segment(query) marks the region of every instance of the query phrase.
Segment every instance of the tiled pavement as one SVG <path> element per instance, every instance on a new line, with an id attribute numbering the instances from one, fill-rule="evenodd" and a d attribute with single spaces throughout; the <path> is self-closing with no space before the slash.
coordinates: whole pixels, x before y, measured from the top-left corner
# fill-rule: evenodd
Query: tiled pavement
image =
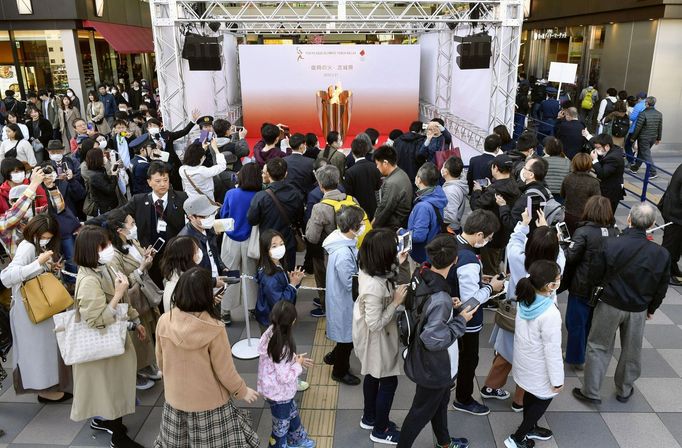
<path id="1" fill-rule="evenodd" d="M 612 379 L 615 369 L 615 359 L 611 361 L 602 392 L 603 404 L 596 406 L 583 404 L 572 397 L 570 389 L 581 384 L 582 373 L 566 369 L 565 390 L 554 400 L 541 423 L 551 428 L 555 435 L 553 440 L 537 443 L 538 447 L 580 448 L 645 447 L 682 448 L 682 288 L 670 287 L 664 303 L 652 321 L 647 322 L 644 341 L 642 377 L 637 381 L 635 394 L 627 404 L 617 403 Z M 320 361 L 329 344 L 322 337 L 323 325 L 307 315 L 312 308 L 313 293 L 304 290 L 298 297 L 299 322 L 296 337 L 299 352 L 309 352 L 317 362 L 307 377 L 313 385 L 309 391 L 297 395 L 304 421 L 311 433 L 317 435 L 321 446 L 339 448 L 372 446 L 367 433 L 358 427 L 362 410 L 362 386 L 336 386 L 329 378 L 329 368 Z M 89 429 L 85 421 L 76 423 L 69 420 L 70 404 L 48 405 L 38 404 L 34 396 L 15 396 L 8 378 L 3 385 L 3 393 L 0 397 L 0 426 L 7 434 L 0 438 L 0 447 L 100 447 L 109 445 L 109 434 Z M 487 400 L 492 410 L 491 415 L 480 417 L 449 411 L 450 435 L 470 438 L 472 447 L 502 447 L 504 438 L 521 422 L 521 415 L 511 412 L 510 401 Z M 163 399 L 162 381 L 153 388 L 139 393 L 140 404 L 135 414 L 124 418 L 130 435 L 146 447 L 151 447 L 159 429 Z M 390 418 L 400 424 L 407 414 L 414 392 L 414 386 L 406 377 L 401 376 Z M 483 381 L 493 357 L 493 350 L 488 342 L 492 326 L 492 312 L 486 312 L 477 374 L 479 385 Z M 251 405 L 239 404 L 250 409 L 254 424 L 261 438 L 261 445 L 265 447 L 270 428 L 269 411 L 261 399 Z M 256 386 L 257 361 L 237 361 L 237 368 L 250 386 Z M 229 339 L 234 342 L 245 336 L 244 322 L 235 322 L 228 330 Z M 421 434 L 414 447 L 433 447 L 431 432 L 427 427 Z M 670 171 L 675 170 L 676 162 L 671 158 L 661 164 Z M 623 223 L 627 211 L 621 206 L 618 215 L 618 223 Z M 353 356 L 351 365 L 352 371 L 359 372 L 359 362 Z M 566 293 L 559 297 L 560 307 L 565 313 Z M 617 337 L 615 357 L 619 354 L 619 342 Z M 505 386 L 513 391 L 513 379 Z M 658 181 L 665 187 L 667 177 Z"/>

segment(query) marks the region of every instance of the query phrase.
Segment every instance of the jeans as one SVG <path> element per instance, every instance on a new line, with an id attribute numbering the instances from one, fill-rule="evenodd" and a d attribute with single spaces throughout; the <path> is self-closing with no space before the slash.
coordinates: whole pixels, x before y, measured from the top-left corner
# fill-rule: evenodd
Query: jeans
<path id="1" fill-rule="evenodd" d="M 363 418 L 366 422 L 374 424 L 374 429 L 380 432 L 384 431 L 388 428 L 389 416 L 398 382 L 397 376 L 392 376 L 380 378 L 375 378 L 367 373 L 364 378 L 363 386 L 364 404 Z"/>
<path id="2" fill-rule="evenodd" d="M 525 126 L 526 115 L 517 113 L 518 114 L 515 114 L 514 122 L 513 135 L 513 140 L 517 140 L 519 136 L 523 133 Z"/>
<path id="3" fill-rule="evenodd" d="M 448 430 L 447 412 L 450 395 L 450 387 L 446 387 L 441 389 L 433 389 L 427 388 L 417 385 L 413 402 L 401 428 L 400 437 L 397 448 L 410 448 L 426 424 L 430 421 L 435 436 L 439 446 L 449 445 L 451 439 Z"/>
<path id="4" fill-rule="evenodd" d="M 547 409 L 553 398 L 543 399 L 538 397 L 528 392 L 524 393 L 523 406 L 523 419 L 521 424 L 512 436 L 515 441 L 521 442 L 532 429 L 536 427 L 537 423 Z"/>
<path id="5" fill-rule="evenodd" d="M 268 446 L 278 448 L 285 448 L 289 445 L 298 446 L 308 439 L 308 435 L 302 424 L 295 400 L 291 400 L 282 402 L 267 401 L 270 406 L 272 417 L 272 431 Z"/>
<path id="6" fill-rule="evenodd" d="M 568 332 L 565 360 L 569 364 L 583 364 L 585 361 L 585 353 L 587 340 L 590 330 L 593 310 L 587 303 L 588 299 L 574 295 L 569 292 L 565 321 L 567 332 Z"/>
<path id="7" fill-rule="evenodd" d="M 467 333 L 456 341 L 459 343 L 459 361 L 456 386 L 456 401 L 461 404 L 466 405 L 471 404 L 474 399 L 472 397 L 475 373 L 479 360 L 479 332 Z"/>
<path id="8" fill-rule="evenodd" d="M 61 238 L 61 248 L 62 254 L 64 258 L 64 270 L 73 274 L 77 274 L 78 268 L 73 261 L 75 243 L 73 235 L 68 236 Z M 75 283 L 76 279 L 77 278 L 66 275 L 63 277 L 65 282 L 70 283 Z"/>

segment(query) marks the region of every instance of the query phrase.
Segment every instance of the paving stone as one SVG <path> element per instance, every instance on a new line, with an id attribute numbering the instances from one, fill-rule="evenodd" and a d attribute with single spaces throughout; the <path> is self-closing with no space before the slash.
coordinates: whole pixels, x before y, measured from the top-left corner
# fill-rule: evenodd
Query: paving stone
<path id="1" fill-rule="evenodd" d="M 71 410 L 71 404 L 52 404 L 44 406 L 36 415 L 23 429 L 14 440 L 15 443 L 29 443 L 44 444 L 67 445 L 71 443 L 79 432 L 84 424 L 84 422 L 74 422 L 69 418 Z"/>
<path id="2" fill-rule="evenodd" d="M 618 443 L 609 430 L 609 428 L 599 414 L 592 413 L 572 412 L 560 412 L 548 411 L 545 416 L 550 428 L 554 434 L 554 439 L 557 445 L 562 448 L 581 448 L 588 447 L 611 448 L 619 448 Z"/>
<path id="3" fill-rule="evenodd" d="M 656 414 L 650 414 L 608 413 L 604 413 L 601 415 L 621 447 L 625 448 L 636 447 L 651 447 L 680 448 L 680 446 L 673 436 Z"/>

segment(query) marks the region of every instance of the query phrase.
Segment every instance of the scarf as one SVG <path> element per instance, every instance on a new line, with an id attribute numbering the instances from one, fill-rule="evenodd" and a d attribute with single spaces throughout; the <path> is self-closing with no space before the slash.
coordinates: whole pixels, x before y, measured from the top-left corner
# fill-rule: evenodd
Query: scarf
<path id="1" fill-rule="evenodd" d="M 522 319 L 527 320 L 532 320 L 538 317 L 554 304 L 554 303 L 551 297 L 543 296 L 545 295 L 536 294 L 535 301 L 529 306 L 524 303 L 526 302 L 519 302 L 519 314 Z"/>
<path id="2" fill-rule="evenodd" d="M 129 150 L 128 143 L 125 137 L 124 137 L 119 134 L 117 134 L 116 138 L 118 153 L 126 169 L 130 169 L 131 167 L 130 153 Z"/>

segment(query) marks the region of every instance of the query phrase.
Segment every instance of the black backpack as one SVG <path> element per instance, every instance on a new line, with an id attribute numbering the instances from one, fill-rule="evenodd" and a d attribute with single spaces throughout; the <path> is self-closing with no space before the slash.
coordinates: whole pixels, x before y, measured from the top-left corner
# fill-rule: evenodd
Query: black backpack
<path id="1" fill-rule="evenodd" d="M 422 277 L 423 269 L 428 269 L 428 263 L 416 268 L 408 285 L 407 293 L 404 304 L 405 309 L 397 316 L 398 333 L 401 342 L 405 347 L 409 347 L 414 340 L 422 317 L 422 313 L 424 305 L 430 296 L 431 290 Z"/>
<path id="2" fill-rule="evenodd" d="M 546 85 L 542 84 L 537 84 L 535 85 L 534 85 L 531 91 L 531 100 L 536 103 L 542 101 L 546 99 Z"/>
<path id="3" fill-rule="evenodd" d="M 621 117 L 615 117 L 612 122 L 611 133 L 612 136 L 619 137 L 621 138 L 627 136 L 630 126 L 630 122 L 628 117 L 629 116 L 625 115 Z"/>
<path id="4" fill-rule="evenodd" d="M 610 113 L 614 111 L 615 107 L 615 101 L 612 101 L 607 98 L 606 101 L 606 105 L 605 110 L 603 116 L 605 117 L 609 115 Z"/>

